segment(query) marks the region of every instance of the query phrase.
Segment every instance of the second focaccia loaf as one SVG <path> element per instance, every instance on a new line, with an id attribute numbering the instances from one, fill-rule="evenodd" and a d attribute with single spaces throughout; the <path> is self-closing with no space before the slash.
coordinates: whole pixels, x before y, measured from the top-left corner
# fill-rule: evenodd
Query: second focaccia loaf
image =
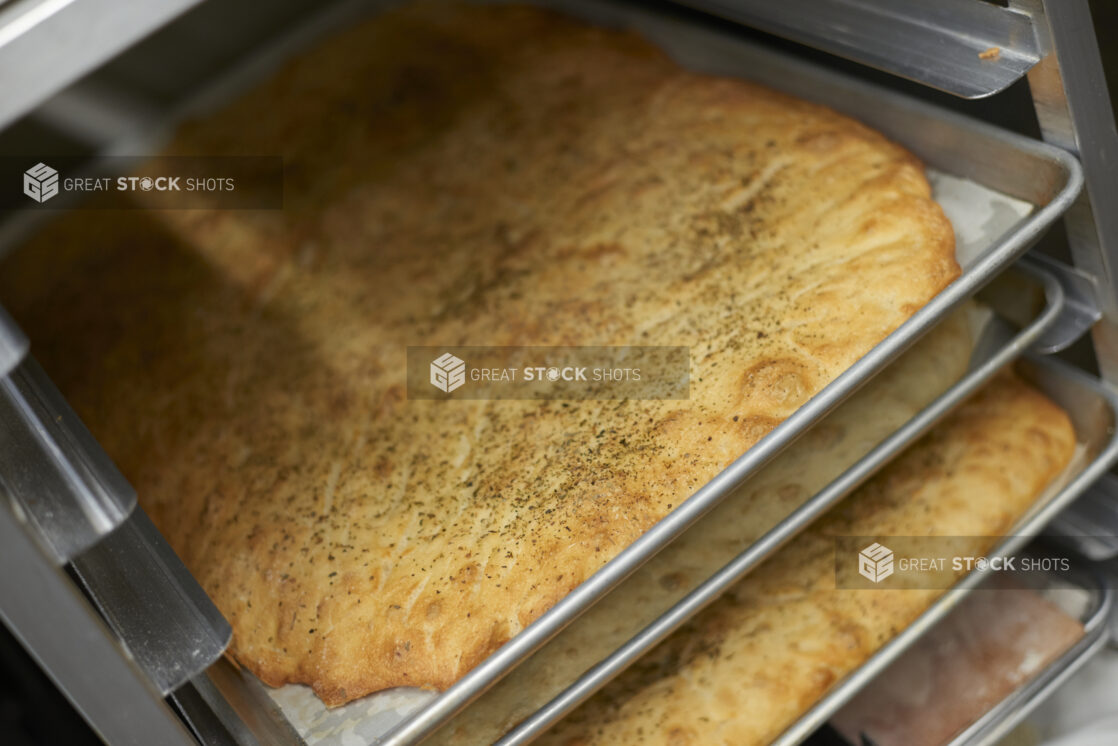
<path id="1" fill-rule="evenodd" d="M 284 155 L 284 211 L 181 210 L 155 214 L 87 213 L 50 230 L 0 271 L 3 296 L 35 338 L 36 354 L 137 488 L 143 505 L 233 625 L 235 657 L 268 683 L 307 682 L 330 705 L 399 684 L 445 688 L 548 608 L 735 459 L 915 312 L 957 275 L 952 232 L 913 156 L 849 118 L 744 82 L 689 73 L 632 35 L 594 29 L 534 9 L 425 6 L 395 11 L 328 41 L 225 110 L 184 130 L 170 148 L 175 153 Z M 691 398 L 686 401 L 408 401 L 403 388 L 407 345 L 482 345 L 679 345 L 691 348 Z"/>
<path id="2" fill-rule="evenodd" d="M 992 537 L 1004 534 L 1071 460 L 1076 440 L 1068 417 L 1048 399 L 1014 376 L 1002 375 L 828 515 L 631 668 L 539 741 L 546 746 L 756 746 L 769 743 L 838 681 L 901 630 L 941 594 L 942 590 L 835 590 L 834 536 L 919 536 Z M 979 555 L 990 546 L 974 546 Z"/>

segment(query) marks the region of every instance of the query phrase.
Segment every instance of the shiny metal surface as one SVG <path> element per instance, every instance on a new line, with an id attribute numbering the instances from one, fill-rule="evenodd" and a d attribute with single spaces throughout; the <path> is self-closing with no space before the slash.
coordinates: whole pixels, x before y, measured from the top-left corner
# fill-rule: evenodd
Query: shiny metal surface
<path id="1" fill-rule="evenodd" d="M 238 741 L 215 714 L 213 708 L 206 702 L 192 685 L 188 684 L 177 689 L 168 699 L 198 741 L 206 746 L 236 746 L 241 743 L 250 746 L 259 746 L 260 742 L 254 739 L 250 741 Z"/>
<path id="2" fill-rule="evenodd" d="M 3 94 L 0 98 L 0 127 L 6 126 L 31 110 L 50 96 L 83 76 L 200 1 L 196 0 L 15 0 L 0 5 L 0 68 L 3 72 Z"/>
<path id="3" fill-rule="evenodd" d="M 682 0 L 683 4 L 946 91 L 965 98 L 980 98 L 999 92 L 1026 74 L 1042 57 L 1029 12 L 970 0 L 787 0 Z"/>
<path id="4" fill-rule="evenodd" d="M 95 604 L 136 662 L 162 694 L 166 695 L 205 670 L 223 654 L 231 639 L 231 627 L 142 510 L 137 507 L 126 522 L 98 543 L 72 560 L 71 566 Z"/>
<path id="5" fill-rule="evenodd" d="M 123 522 L 136 505 L 136 494 L 32 357 L 28 357 L 7 376 L 0 379 L 0 485 L 18 506 L 57 564 L 61 565 L 94 544 Z"/>
<path id="6" fill-rule="evenodd" d="M 23 359 L 27 354 L 29 347 L 28 339 L 3 308 L 0 306 L 0 378 L 7 376 Z"/>
<path id="7" fill-rule="evenodd" d="M 1009 0 L 1012 7 L 1035 17 L 1045 57 L 1027 75 L 1044 139 L 1082 158 L 1086 186 L 1064 218 L 1075 265 L 1098 280 L 1099 304 L 1105 318 L 1094 328 L 1095 349 L 1104 379 L 1118 384 L 1118 210 L 1114 209 L 1118 201 L 1118 135 L 1087 0 Z"/>
<path id="8" fill-rule="evenodd" d="M 149 681 L 128 656 L 88 602 L 35 536 L 36 530 L 25 523 L 0 488 L 0 608 L 0 619 L 105 742 L 118 746 L 195 746 L 195 741 Z"/>
<path id="9" fill-rule="evenodd" d="M 1085 272 L 1035 252 L 1028 258 L 1057 279 L 1063 287 L 1065 298 L 1065 310 L 1058 321 L 1038 339 L 1032 350 L 1040 354 L 1053 354 L 1064 350 L 1091 330 L 1095 323 L 1103 317 L 1098 301 L 1099 291 L 1096 279 Z"/>
<path id="10" fill-rule="evenodd" d="M 206 704 L 210 706 L 218 719 L 234 737 L 239 746 L 302 746 L 304 742 L 268 694 L 263 684 L 249 673 L 232 664 L 224 665 L 214 665 L 191 683 Z"/>

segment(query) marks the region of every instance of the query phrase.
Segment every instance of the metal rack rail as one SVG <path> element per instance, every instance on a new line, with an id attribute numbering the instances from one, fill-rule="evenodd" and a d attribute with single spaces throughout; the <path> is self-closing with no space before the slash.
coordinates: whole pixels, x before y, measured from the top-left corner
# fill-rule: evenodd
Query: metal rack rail
<path id="1" fill-rule="evenodd" d="M 105 547 L 137 511 L 135 494 L 27 353 L 27 341 L 5 314 L 0 316 L 0 421 L 0 494 L 5 498 L 0 506 L 0 617 L 100 736 L 112 744 L 189 744 L 193 740 L 179 719 L 165 706 L 152 669 L 144 670 L 69 578 L 62 566 L 96 547 Z M 209 603 L 199 588 L 195 601 Z"/>
<path id="2" fill-rule="evenodd" d="M 116 0 L 12 0 L 0 4 L 0 68 L 3 72 L 4 95 L 0 99 L 0 128 L 6 126 L 70 84 L 78 80 L 130 46 L 197 4 L 201 0 L 153 0 L 149 2 Z"/>

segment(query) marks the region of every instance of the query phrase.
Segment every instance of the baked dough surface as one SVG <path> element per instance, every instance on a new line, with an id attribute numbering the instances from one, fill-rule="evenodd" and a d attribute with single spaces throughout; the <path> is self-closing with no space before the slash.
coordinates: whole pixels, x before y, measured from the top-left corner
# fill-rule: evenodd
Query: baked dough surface
<path id="1" fill-rule="evenodd" d="M 943 593 L 939 590 L 835 590 L 834 536 L 929 536 L 974 537 L 974 556 L 981 556 L 999 535 L 1004 535 L 1070 461 L 1075 449 L 1075 433 L 1064 411 L 1015 376 L 1003 374 L 836 508 L 628 670 L 538 741 L 546 746 L 634 745 L 647 746 L 752 746 L 770 743 L 840 680 L 906 626 Z"/>
<path id="2" fill-rule="evenodd" d="M 914 158 L 878 134 L 832 111 L 737 80 L 691 74 L 634 35 L 598 30 L 530 8 L 417 6 L 387 13 L 310 51 L 226 109 L 183 128 L 169 148 L 172 153 L 284 155 L 286 186 L 284 211 L 87 212 L 59 222 L 5 263 L 0 295 L 32 335 L 38 357 L 139 491 L 142 504 L 234 626 L 233 655 L 268 684 L 307 683 L 330 706 L 400 684 L 444 689 L 574 588 L 846 369 L 957 276 L 952 231 Z M 686 401 L 408 401 L 403 386 L 407 345 L 482 345 L 683 345 L 691 348 L 691 398 Z"/>

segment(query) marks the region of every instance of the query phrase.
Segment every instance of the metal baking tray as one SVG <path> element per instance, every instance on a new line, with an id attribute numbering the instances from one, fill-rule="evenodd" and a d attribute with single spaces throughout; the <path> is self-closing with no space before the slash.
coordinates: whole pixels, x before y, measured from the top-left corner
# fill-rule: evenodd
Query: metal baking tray
<path id="1" fill-rule="evenodd" d="M 832 107 L 877 128 L 922 158 L 932 172 L 936 195 L 947 211 L 973 212 L 977 219 L 960 221 L 952 214 L 963 271 L 959 278 L 875 348 L 804 405 L 777 428 L 552 608 L 454 685 L 421 708 L 383 742 L 396 744 L 416 742 L 468 705 L 694 523 L 928 331 L 962 301 L 971 296 L 1009 266 L 1068 208 L 1082 187 L 1082 170 L 1074 157 L 1063 150 L 803 62 L 750 44 L 732 33 L 692 26 L 633 4 L 575 1 L 542 3 L 600 24 L 637 29 L 691 69 L 748 78 Z M 210 108 L 237 92 L 241 78 L 247 83 L 260 79 L 261 67 L 275 67 L 284 56 L 266 47 L 260 55 L 218 81 L 213 90 L 198 97 Z M 790 537 L 818 513 L 810 510 L 793 516 L 776 530 L 756 559 Z M 289 51 L 303 47 L 306 41 L 285 38 L 279 46 Z M 319 36 L 339 24 L 307 24 Z M 915 422 L 909 431 L 917 432 L 923 425 Z M 198 105 L 181 108 L 197 114 Z"/>
<path id="2" fill-rule="evenodd" d="M 1071 570 L 1048 573 L 1045 579 L 1022 578 L 1024 586 L 1042 594 L 1083 625 L 1083 635 L 1053 660 L 975 720 L 954 735 L 944 746 L 991 746 L 1009 733 L 1108 642 L 1108 620 L 1114 604 L 1114 592 L 1097 568 L 1088 566 L 1086 558 L 1070 553 L 1062 553 L 1072 561 Z M 1025 553 L 1041 556 L 1046 553 L 1034 544 Z M 1000 578 L 989 578 L 995 590 Z M 926 632 L 931 633 L 936 625 L 931 625 Z M 1008 584 L 1016 588 L 1016 580 Z"/>
<path id="3" fill-rule="evenodd" d="M 821 446 L 816 455 L 835 447 L 826 469 L 817 460 L 809 477 L 797 479 L 811 496 L 793 515 L 775 525 L 762 525 L 756 519 L 749 530 L 733 529 L 730 540 L 708 541 L 716 527 L 741 527 L 741 511 L 750 504 L 750 491 L 773 474 L 783 474 L 779 459 L 698 522 L 672 544 L 544 646 L 446 727 L 469 729 L 469 742 L 492 742 L 504 733 L 499 723 L 511 723 L 547 704 L 549 699 L 636 634 L 745 549 L 747 559 L 736 568 L 739 574 L 746 572 L 874 472 L 1003 367 L 1046 336 L 1062 315 L 1064 294 L 1058 282 L 1026 259 L 1000 276 L 976 296 L 982 308 L 965 312 L 974 335 L 968 369 L 959 381 L 942 384 L 941 389 L 916 395 L 906 390 L 907 410 L 880 421 L 866 415 L 883 403 L 872 385 L 823 418 L 816 427 L 846 432 L 845 445 Z M 440 695 L 416 690 L 397 690 L 368 697 L 329 711 L 305 687 L 289 686 L 266 693 L 252 677 L 224 662 L 211 672 L 211 683 L 231 701 L 244 702 L 253 697 L 267 704 L 272 717 L 301 735 L 289 742 L 327 744 L 377 742 L 409 712 L 437 701 Z M 689 568 L 689 579 L 667 588 L 659 578 L 683 567 Z M 907 381 L 901 374 L 914 372 L 903 357 L 887 375 Z M 511 690 L 517 692 L 516 708 L 510 712 L 503 697 Z M 642 598 L 640 615 L 633 612 L 632 598 Z M 257 705 L 242 715 L 257 718 L 261 710 Z M 431 739 L 437 743 L 445 731 L 438 731 Z M 476 732 L 479 720 L 486 732 Z"/>
<path id="4" fill-rule="evenodd" d="M 1055 358 L 1031 358 L 1019 364 L 1019 372 L 1069 413 L 1079 441 L 1086 449 L 1082 465 L 1057 494 L 1037 506 L 1017 524 L 1006 539 L 988 553 L 986 557 L 999 557 L 1018 552 L 1060 512 L 1070 504 L 1118 460 L 1118 393 L 1097 379 Z M 896 637 L 885 645 L 864 664 L 841 681 L 774 742 L 774 746 L 791 746 L 800 742 L 820 726 L 852 696 L 884 669 L 990 574 L 976 570 L 966 576 Z"/>
<path id="5" fill-rule="evenodd" d="M 993 746 L 1008 734 L 1108 643 L 1108 620 L 1114 606 L 1114 589 L 1108 586 L 1098 573 L 1082 576 L 1067 576 L 1063 578 L 1089 595 L 1086 608 L 1079 618 L 1084 626 L 1084 636 L 1035 676 L 996 705 L 952 740 L 947 746 Z"/>

